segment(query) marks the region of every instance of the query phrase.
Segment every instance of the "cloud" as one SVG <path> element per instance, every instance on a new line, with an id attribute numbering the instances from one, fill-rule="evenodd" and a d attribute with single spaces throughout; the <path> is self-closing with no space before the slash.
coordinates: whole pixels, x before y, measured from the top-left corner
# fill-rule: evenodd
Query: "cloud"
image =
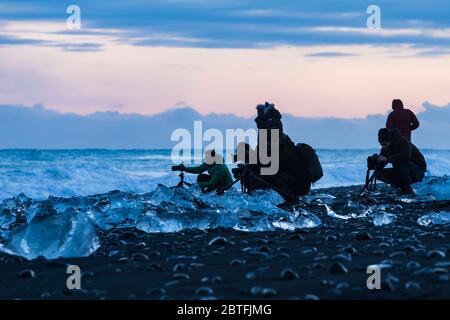
<path id="1" fill-rule="evenodd" d="M 431 49 L 420 51 L 416 53 L 416 56 L 423 57 L 432 57 L 445 56 L 450 55 L 450 49 L 434 48 L 436 49 Z"/>
<path id="2" fill-rule="evenodd" d="M 321 45 L 385 45 L 400 44 L 450 47 L 450 21 L 445 13 L 450 10 L 450 3 L 446 0 L 434 0 L 425 2 L 417 0 L 377 1 L 381 9 L 382 29 L 375 32 L 366 29 L 366 9 L 371 1 L 342 1 L 328 0 L 308 1 L 286 0 L 265 2 L 254 0 L 245 1 L 215 0 L 180 0 L 138 1 L 131 6 L 118 0 L 104 1 L 78 0 L 77 4 L 82 8 L 82 25 L 89 29 L 94 28 L 102 30 L 120 30 L 124 33 L 115 35 L 117 40 L 129 44 L 143 46 L 177 46 L 215 48 L 253 48 L 289 45 L 296 46 Z M 65 4 L 48 0 L 4 1 L 0 15 L 0 20 L 33 22 L 42 21 L 60 21 L 63 27 L 66 17 Z M 21 31 L 17 31 L 14 37 L 21 37 Z M 55 33 L 66 34 L 62 29 Z"/>
<path id="3" fill-rule="evenodd" d="M 45 44 L 45 41 L 33 39 L 19 38 L 7 36 L 4 36 L 0 35 L 0 45 L 41 45 Z"/>
<path id="4" fill-rule="evenodd" d="M 203 120 L 203 129 L 216 128 L 220 130 L 243 128 L 241 129 L 254 128 L 253 118 L 245 118 L 230 114 L 214 114 L 202 115 L 192 108 L 184 107 L 174 109 L 151 116 L 113 112 L 99 112 L 85 116 L 61 113 L 38 106 L 30 108 L 20 106 L 0 105 L 0 118 L 2 122 L 0 129 L 0 148 L 104 148 L 119 149 L 170 148 L 175 144 L 170 140 L 173 129 L 184 128 L 192 131 L 194 121 Z M 317 148 L 356 148 L 365 149 L 378 147 L 376 135 L 379 128 L 384 126 L 387 115 L 375 115 L 357 119 L 321 118 L 306 118 L 283 114 L 283 121 L 285 130 L 295 142 L 306 142 Z M 422 125 L 413 134 L 414 143 L 421 148 L 433 148 L 450 149 L 450 141 L 443 138 L 450 136 L 450 105 L 439 107 L 426 102 L 423 111 L 417 115 Z"/>
<path id="5" fill-rule="evenodd" d="M 316 52 L 318 53 L 313 53 L 305 55 L 306 57 L 317 58 L 333 58 L 346 57 L 357 56 L 357 54 L 341 52 Z"/>

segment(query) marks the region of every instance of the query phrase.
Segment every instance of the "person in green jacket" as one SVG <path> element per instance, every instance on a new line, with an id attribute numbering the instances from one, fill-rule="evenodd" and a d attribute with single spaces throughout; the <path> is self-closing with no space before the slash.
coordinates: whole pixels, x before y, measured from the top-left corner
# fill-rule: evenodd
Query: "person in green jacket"
<path id="1" fill-rule="evenodd" d="M 207 150 L 205 153 L 205 162 L 198 166 L 192 167 L 185 167 L 184 165 L 180 165 L 181 170 L 189 173 L 198 174 L 197 179 L 197 183 L 203 192 L 209 192 L 213 190 L 219 190 L 228 186 L 233 182 L 232 176 L 227 166 L 224 164 L 223 157 L 215 152 L 215 150 Z M 208 174 L 203 173 L 207 170 Z"/>

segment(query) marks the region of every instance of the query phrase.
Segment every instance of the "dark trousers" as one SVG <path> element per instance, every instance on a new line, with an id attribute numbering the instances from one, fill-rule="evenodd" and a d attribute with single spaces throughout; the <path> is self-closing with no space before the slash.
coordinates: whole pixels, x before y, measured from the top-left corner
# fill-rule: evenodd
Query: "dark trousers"
<path id="1" fill-rule="evenodd" d="M 212 177 L 208 174 L 202 174 L 204 173 L 197 175 L 197 183 L 200 182 L 208 182 L 211 178 Z M 210 186 L 209 188 L 203 187 L 205 188 L 201 188 L 203 192 L 208 192 L 217 189 L 217 187 L 211 188 Z"/>
<path id="2" fill-rule="evenodd" d="M 410 162 L 398 163 L 393 164 L 393 168 L 386 168 L 381 170 L 377 172 L 376 176 L 378 180 L 388 183 L 402 189 L 406 189 L 409 188 L 411 184 L 422 181 L 424 175 L 424 171 L 418 166 L 414 162 Z"/>
<path id="3" fill-rule="evenodd" d="M 309 193 L 311 186 L 311 184 L 306 176 L 294 176 L 289 174 L 285 172 L 280 172 L 275 175 L 263 177 L 265 179 L 274 186 L 275 186 L 274 190 L 278 192 L 282 196 L 285 201 L 292 201 L 297 200 L 298 196 L 303 196 Z"/>

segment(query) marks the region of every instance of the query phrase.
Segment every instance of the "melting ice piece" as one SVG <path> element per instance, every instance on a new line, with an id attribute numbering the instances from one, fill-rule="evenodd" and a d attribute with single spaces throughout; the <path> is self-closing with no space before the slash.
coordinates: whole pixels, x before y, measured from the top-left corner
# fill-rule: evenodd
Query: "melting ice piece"
<path id="1" fill-rule="evenodd" d="M 418 224 L 424 226 L 437 225 L 441 225 L 450 224 L 450 212 L 431 212 L 420 217 L 417 221 Z"/>
<path id="2" fill-rule="evenodd" d="M 388 213 L 381 211 L 380 211 L 374 215 L 372 221 L 375 226 L 379 226 L 386 225 L 390 224 L 394 222 L 396 217 L 394 216 L 396 215 Z"/>
<path id="3" fill-rule="evenodd" d="M 315 228 L 321 224 L 321 221 L 316 215 L 312 214 L 302 214 L 292 221 L 278 221 L 272 222 L 273 226 L 285 230 L 293 231 L 297 229 L 311 228 Z"/>
<path id="4" fill-rule="evenodd" d="M 24 257 L 28 259 L 33 259 L 39 256 L 43 256 L 49 259 L 53 259 L 61 257 L 77 257 L 88 256 L 96 250 L 99 246 L 99 242 L 96 233 L 95 227 L 85 215 L 72 211 L 65 212 L 67 213 L 39 217 L 37 216 L 26 225 L 11 231 L 6 234 L 6 243 L 3 247 L 10 252 Z"/>
<path id="5" fill-rule="evenodd" d="M 4 211 L 0 211 L 0 230 L 3 229 L 8 229 L 10 225 L 14 223 L 16 220 L 16 215 L 10 211 L 8 210 L 2 210 Z"/>
<path id="6" fill-rule="evenodd" d="M 325 207 L 328 215 L 334 218 L 343 219 L 343 220 L 347 220 L 352 218 L 353 217 L 349 216 L 340 215 L 334 212 L 329 206 L 325 204 Z"/>
<path id="7" fill-rule="evenodd" d="M 446 200 L 450 199 L 450 176 L 445 175 L 441 177 L 426 177 L 422 183 L 417 184 L 414 188 L 417 194 L 422 196 L 427 195 L 432 195 L 434 199 L 441 200 Z"/>

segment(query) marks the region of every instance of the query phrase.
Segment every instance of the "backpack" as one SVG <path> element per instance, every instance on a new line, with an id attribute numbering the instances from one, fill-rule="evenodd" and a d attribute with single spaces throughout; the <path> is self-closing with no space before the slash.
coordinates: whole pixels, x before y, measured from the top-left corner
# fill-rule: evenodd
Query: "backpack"
<path id="1" fill-rule="evenodd" d="M 315 151 L 312 147 L 307 144 L 300 143 L 295 146 L 301 165 L 305 168 L 308 175 L 310 179 L 311 183 L 315 183 L 323 177 L 323 170 L 319 159 Z"/>

